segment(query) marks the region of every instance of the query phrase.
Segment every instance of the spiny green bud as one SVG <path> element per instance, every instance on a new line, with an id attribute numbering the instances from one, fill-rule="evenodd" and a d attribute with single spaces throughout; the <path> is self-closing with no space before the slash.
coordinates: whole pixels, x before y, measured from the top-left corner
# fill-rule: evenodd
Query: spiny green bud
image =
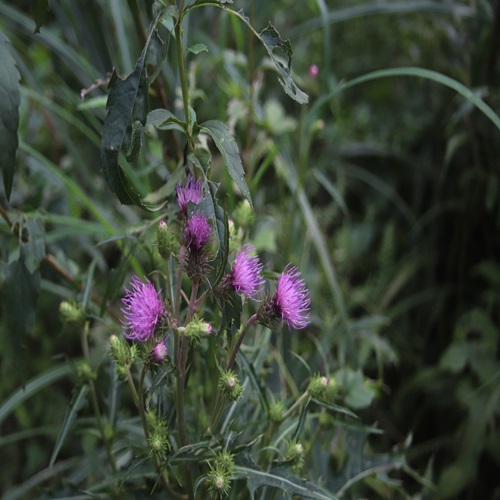
<path id="1" fill-rule="evenodd" d="M 160 221 L 158 225 L 157 232 L 157 243 L 159 252 L 162 257 L 166 259 L 175 251 L 176 245 L 176 240 L 175 235 L 168 225 L 164 221 Z"/>
<path id="2" fill-rule="evenodd" d="M 195 343 L 199 342 L 202 338 L 209 335 L 213 333 L 213 327 L 208 323 L 202 320 L 195 318 L 185 327 L 178 327 L 178 333 L 184 335 L 188 338 L 191 343 Z"/>
<path id="3" fill-rule="evenodd" d="M 281 422 L 283 415 L 283 406 L 282 402 L 276 402 L 271 405 L 269 410 L 269 414 L 271 421 L 278 423 Z"/>
<path id="4" fill-rule="evenodd" d="M 217 455 L 215 462 L 215 468 L 219 471 L 223 471 L 230 477 L 234 474 L 234 455 L 226 451 L 224 451 Z"/>
<path id="5" fill-rule="evenodd" d="M 77 378 L 83 382 L 86 382 L 91 381 L 96 379 L 97 375 L 92 369 L 90 365 L 86 362 L 82 362 L 78 365 L 77 370 Z"/>
<path id="6" fill-rule="evenodd" d="M 229 492 L 230 488 L 230 476 L 224 471 L 220 471 L 216 468 L 212 469 L 208 475 L 209 487 L 209 491 L 211 498 L 223 498 L 227 496 Z"/>
<path id="7" fill-rule="evenodd" d="M 229 370 L 226 372 L 221 374 L 219 384 L 222 394 L 230 400 L 235 401 L 242 395 L 243 389 L 240 384 L 239 380 L 236 374 L 233 371 Z"/>
<path id="8" fill-rule="evenodd" d="M 168 439 L 168 435 L 156 429 L 149 434 L 148 439 L 149 453 L 157 455 L 162 455 L 168 451 L 170 446 Z"/>
<path id="9" fill-rule="evenodd" d="M 318 398 L 323 397 L 325 393 L 328 386 L 329 382 L 328 378 L 323 376 L 316 376 L 311 379 L 307 390 L 310 395 L 314 398 Z"/>
<path id="10" fill-rule="evenodd" d="M 252 223 L 254 219 L 254 213 L 252 208 L 248 200 L 244 199 L 238 206 L 235 211 L 235 219 L 238 226 L 244 228 L 248 228 Z"/>
<path id="11" fill-rule="evenodd" d="M 339 386 L 336 379 L 333 377 L 329 379 L 328 384 L 326 391 L 326 399 L 329 400 L 333 400 L 337 393 L 339 389 Z"/>
<path id="12" fill-rule="evenodd" d="M 301 443 L 297 442 L 290 442 L 288 445 L 287 453 L 285 457 L 285 460 L 290 462 L 292 470 L 296 472 L 300 471 L 304 464 L 304 459 L 305 451 L 304 447 Z"/>
<path id="13" fill-rule="evenodd" d="M 85 315 L 81 306 L 81 305 L 66 301 L 62 301 L 60 304 L 59 311 L 60 318 L 63 322 L 74 323 L 78 323 L 82 324 L 85 319 Z"/>

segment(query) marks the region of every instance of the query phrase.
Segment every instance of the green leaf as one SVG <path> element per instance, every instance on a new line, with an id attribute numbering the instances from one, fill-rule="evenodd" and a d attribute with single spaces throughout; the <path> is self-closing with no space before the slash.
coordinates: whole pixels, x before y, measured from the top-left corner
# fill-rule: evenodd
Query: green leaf
<path id="1" fill-rule="evenodd" d="M 344 400 L 345 404 L 352 408 L 359 409 L 364 408 L 370 405 L 375 395 L 375 391 L 367 385 L 361 372 L 345 368 L 337 371 L 334 375 L 344 395 Z"/>
<path id="2" fill-rule="evenodd" d="M 187 126 L 186 122 L 179 119 L 172 113 L 166 109 L 158 108 L 148 113 L 146 121 L 146 129 L 148 126 L 152 126 L 159 130 L 177 130 L 181 132 L 186 133 Z"/>
<path id="3" fill-rule="evenodd" d="M 0 168 L 3 174 L 3 179 L 7 200 L 10 200 L 15 168 L 15 158 L 18 145 L 18 138 L 17 134 L 19 123 L 20 85 L 19 86 L 20 75 L 13 58 L 9 51 L 7 44 L 10 43 L 6 36 L 0 31 L 0 144 Z"/>
<path id="4" fill-rule="evenodd" d="M 49 385 L 61 379 L 66 378 L 72 373 L 72 367 L 68 364 L 66 364 L 49 370 L 33 378 L 22 388 L 18 390 L 0 405 L 0 424 L 18 407 L 26 400 Z"/>
<path id="5" fill-rule="evenodd" d="M 317 404 L 323 407 L 338 413 L 341 413 L 349 416 L 356 419 L 358 418 L 357 415 L 348 409 L 342 406 L 329 402 L 313 398 L 312 401 Z"/>
<path id="6" fill-rule="evenodd" d="M 308 97 L 297 85 L 294 81 L 291 74 L 292 52 L 291 43 L 287 40 L 283 40 L 278 32 L 271 23 L 262 31 L 258 33 L 251 24 L 249 18 L 244 14 L 243 10 L 235 11 L 227 7 L 224 1 L 218 0 L 198 0 L 183 10 L 183 15 L 186 15 L 192 9 L 203 6 L 213 6 L 218 7 L 239 18 L 251 31 L 264 46 L 279 75 L 278 79 L 286 94 L 299 103 L 304 104 L 308 102 Z"/>
<path id="7" fill-rule="evenodd" d="M 347 459 L 339 474 L 328 479 L 328 487 L 334 491 L 340 496 L 344 497 L 345 492 L 354 484 L 365 477 L 393 469 L 399 469 L 405 465 L 404 448 L 393 453 L 377 454 L 367 454 L 366 440 L 371 431 L 370 429 L 355 428 L 351 426 L 346 428 L 345 445 Z"/>
<path id="8" fill-rule="evenodd" d="M 250 192 L 245 179 L 245 173 L 236 142 L 229 132 L 229 128 L 223 123 L 217 120 L 210 120 L 200 124 L 201 131 L 211 136 L 217 148 L 220 152 L 228 169 L 229 174 L 247 200 L 252 204 Z"/>
<path id="9" fill-rule="evenodd" d="M 334 500 L 336 497 L 330 492 L 310 482 L 300 478 L 294 474 L 289 469 L 282 467 L 274 468 L 267 472 L 258 468 L 253 464 L 249 464 L 244 466 L 236 465 L 234 475 L 235 479 L 246 479 L 248 488 L 253 499 L 257 489 L 264 486 L 277 488 L 287 493 L 288 496 L 297 495 L 301 498 L 324 500 Z"/>
<path id="10" fill-rule="evenodd" d="M 207 46 L 205 44 L 201 43 L 196 43 L 198 44 L 195 44 L 189 48 L 188 48 L 187 52 L 190 52 L 196 55 L 202 52 L 209 52 L 209 50 Z"/>
<path id="11" fill-rule="evenodd" d="M 477 108 L 500 130 L 500 118 L 490 106 L 485 103 L 482 99 L 471 90 L 456 80 L 449 77 L 438 72 L 416 67 L 399 67 L 374 71 L 356 78 L 348 82 L 340 84 L 333 92 L 317 100 L 311 112 L 312 115 L 323 105 L 330 100 L 333 96 L 350 88 L 366 82 L 383 78 L 407 76 L 422 78 L 434 81 L 450 88 L 454 90 L 461 95 Z"/>
<path id="12" fill-rule="evenodd" d="M 86 403 L 86 396 L 89 390 L 89 385 L 83 385 L 78 394 L 71 403 L 66 414 L 63 424 L 61 428 L 53 451 L 49 463 L 49 469 L 53 466 L 66 437 L 78 412 Z"/>
<path id="13" fill-rule="evenodd" d="M 46 254 L 45 247 L 45 230 L 43 222 L 40 218 L 30 219 L 28 218 L 23 226 L 23 237 L 21 241 L 20 251 L 23 259 L 29 272 L 33 273 L 38 269 L 41 262 L 44 258 Z"/>
<path id="14" fill-rule="evenodd" d="M 145 205 L 128 180 L 122 168 L 118 162 L 120 151 L 128 151 L 130 159 L 138 155 L 138 147 L 137 136 L 133 140 L 134 144 L 131 149 L 131 125 L 138 120 L 142 125 L 146 122 L 148 107 L 148 88 L 158 73 L 167 55 L 167 46 L 160 37 L 156 29 L 161 20 L 172 15 L 172 9 L 162 8 L 151 25 L 148 39 L 132 73 L 124 79 L 119 78 L 114 71 L 108 86 L 110 90 L 107 103 L 107 112 L 102 132 L 101 155 L 101 162 L 105 177 L 111 189 L 123 204 L 132 204 L 148 210 L 155 210 Z M 154 68 L 152 74 L 147 74 L 150 67 Z"/>
<path id="15" fill-rule="evenodd" d="M 17 362 L 22 364 L 23 360 L 22 351 L 22 342 L 25 336 L 31 329 L 34 323 L 36 310 L 36 306 L 40 284 L 40 271 L 30 272 L 24 261 L 22 251 L 19 260 L 12 262 L 7 265 L 3 291 L 4 295 L 5 313 L 10 334 L 10 340 Z"/>
<path id="16" fill-rule="evenodd" d="M 47 14 L 49 10 L 48 0 L 31 0 L 31 13 L 36 25 L 34 33 L 40 33 L 40 28 L 45 22 Z"/>

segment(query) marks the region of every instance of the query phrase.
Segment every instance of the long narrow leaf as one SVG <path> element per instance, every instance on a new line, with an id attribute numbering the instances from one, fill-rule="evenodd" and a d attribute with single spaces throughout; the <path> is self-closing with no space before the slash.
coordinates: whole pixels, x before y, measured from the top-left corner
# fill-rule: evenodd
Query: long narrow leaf
<path id="1" fill-rule="evenodd" d="M 62 446 L 78 412 L 83 406 L 85 403 L 85 399 L 89 389 L 89 385 L 83 385 L 80 390 L 77 396 L 68 409 L 69 410 L 66 415 L 50 459 L 49 468 L 53 467 Z"/>
<path id="2" fill-rule="evenodd" d="M 361 76 L 342 84 L 327 96 L 318 100 L 313 108 L 317 109 L 330 100 L 333 96 L 357 85 L 382 78 L 408 76 L 422 78 L 434 81 L 454 90 L 466 99 L 476 107 L 500 130 L 500 118 L 490 106 L 471 90 L 461 83 L 441 73 L 423 68 L 413 67 L 401 67 L 374 71 Z"/>
<path id="3" fill-rule="evenodd" d="M 38 392 L 56 381 L 68 376 L 72 373 L 72 369 L 70 365 L 67 364 L 50 370 L 34 378 L 26 384 L 25 388 L 18 390 L 0 406 L 0 424 L 13 411 L 25 401 Z"/>

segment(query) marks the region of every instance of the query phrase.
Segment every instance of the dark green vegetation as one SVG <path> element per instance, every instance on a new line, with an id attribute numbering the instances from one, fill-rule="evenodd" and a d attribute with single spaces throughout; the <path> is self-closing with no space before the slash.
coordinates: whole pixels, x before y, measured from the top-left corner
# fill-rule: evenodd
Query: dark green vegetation
<path id="1" fill-rule="evenodd" d="M 499 335 L 500 225 L 500 92 L 500 8 L 498 2 L 275 0 L 236 1 L 227 8 L 243 9 L 259 33 L 271 22 L 293 48 L 292 80 L 309 96 L 309 104 L 299 104 L 284 93 L 266 49 L 239 19 L 213 6 L 194 8 L 184 24 L 190 101 L 199 125 L 215 118 L 227 124 L 239 147 L 255 212 L 253 225 L 240 214 L 245 185 L 236 186 L 213 147 L 211 179 L 221 183 L 219 200 L 225 199 L 229 213 L 258 249 L 268 269 L 280 270 L 290 261 L 299 265 L 312 296 L 312 325 L 305 331 L 272 336 L 266 331 L 246 351 L 275 394 L 282 383 L 288 408 L 307 386 L 308 370 L 336 379 L 337 389 L 329 401 L 355 411 L 359 421 L 312 403 L 302 436 L 307 452 L 301 476 L 346 497 L 498 498 L 500 383 Z M 103 163 L 101 149 L 108 81 L 114 69 L 122 79 L 133 71 L 147 42 L 148 26 L 154 18 L 150 2 L 54 1 L 37 35 L 29 6 L 43 2 L 0 2 L 0 29 L 10 41 L 21 78 L 19 140 L 14 172 L 7 166 L 14 150 L 11 132 L 2 130 L 0 160 L 7 192 L 14 173 L 10 200 L 2 193 L 1 249 L 2 261 L 0 455 L 2 459 L 2 485 L 8 498 L 68 496 L 80 491 L 107 492 L 106 460 L 87 393 L 77 385 L 76 366 L 83 353 L 77 329 L 57 319 L 60 300 L 75 300 L 92 316 L 90 336 L 93 362 L 99 366 L 98 394 L 111 423 L 117 417 L 117 454 L 128 464 L 139 438 L 131 401 L 115 392 L 109 364 L 103 359 L 110 333 L 121 333 L 116 317 L 127 272 L 149 273 L 159 262 L 154 247 L 154 227 L 161 216 L 172 211 L 174 187 L 180 176 L 186 140 L 171 121 L 161 129 L 147 128 L 140 154 L 133 140 L 127 152 L 131 163 L 120 163 L 134 192 L 125 190 L 115 176 L 106 182 L 108 156 Z M 183 113 L 174 41 L 154 54 L 167 61 L 142 61 L 161 71 L 151 87 L 140 86 L 149 100 L 149 109 L 168 108 L 178 117 Z M 132 497 L 152 491 L 154 478 L 143 484 L 139 459 L 124 483 Z M 281 482 L 270 475 L 263 481 L 254 470 L 250 488 Z M 154 214 L 118 201 L 155 206 L 170 202 Z M 0 36 L 0 67 L 12 63 Z M 252 474 L 250 464 L 239 463 L 240 473 Z M 312 64 L 318 67 L 318 76 L 309 73 Z M 254 397 L 258 390 L 249 375 Z"/>

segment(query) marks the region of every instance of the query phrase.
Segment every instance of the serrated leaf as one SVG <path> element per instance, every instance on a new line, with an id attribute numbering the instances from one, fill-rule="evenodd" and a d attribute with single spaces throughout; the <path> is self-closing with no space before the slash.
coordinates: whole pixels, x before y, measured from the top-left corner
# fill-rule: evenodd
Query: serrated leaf
<path id="1" fill-rule="evenodd" d="M 83 385 L 78 394 L 71 403 L 67 411 L 64 421 L 62 425 L 51 456 L 49 464 L 49 469 L 53 466 L 56 460 L 60 450 L 72 425 L 73 422 L 76 417 L 79 410 L 83 407 L 86 402 L 86 396 L 89 389 L 89 385 Z"/>
<path id="2" fill-rule="evenodd" d="M 129 150 L 131 139 L 131 124 L 138 120 L 142 125 L 146 122 L 148 107 L 148 92 L 149 86 L 157 75 L 167 55 L 167 46 L 161 39 L 157 31 L 157 27 L 163 17 L 170 15 L 171 10 L 167 8 L 162 8 L 152 24 L 146 44 L 136 64 L 134 71 L 124 79 L 119 78 L 114 71 L 108 86 L 110 90 L 107 103 L 107 112 L 102 132 L 101 153 L 101 163 L 105 177 L 111 189 L 117 196 L 121 203 L 135 205 L 148 210 L 153 209 L 144 204 L 129 182 L 122 168 L 118 162 L 120 152 Z M 134 149 L 132 157 L 137 155 L 138 151 Z M 153 72 L 148 75 L 148 71 L 152 66 Z"/>
<path id="3" fill-rule="evenodd" d="M 0 144 L 0 168 L 3 174 L 3 179 L 7 200 L 9 200 L 12 188 L 15 168 L 15 158 L 18 145 L 19 107 L 20 101 L 20 84 L 19 86 L 20 75 L 14 60 L 7 46 L 10 42 L 4 34 L 0 31 Z"/>
<path id="4" fill-rule="evenodd" d="M 237 464 L 235 467 L 234 477 L 238 479 L 246 479 L 248 488 L 253 499 L 257 489 L 264 486 L 276 488 L 286 492 L 288 496 L 297 495 L 301 498 L 324 500 L 334 500 L 336 497 L 330 492 L 310 482 L 300 478 L 293 473 L 289 469 L 282 467 L 278 467 L 265 472 L 252 464 L 242 466 Z"/>
<path id="5" fill-rule="evenodd" d="M 243 10 L 235 11 L 227 7 L 224 1 L 220 0 L 198 0 L 184 10 L 183 14 L 185 15 L 192 9 L 203 6 L 216 6 L 237 17 L 246 24 L 251 31 L 264 46 L 279 75 L 278 79 L 286 94 L 299 103 L 304 104 L 308 102 L 308 96 L 297 85 L 294 81 L 291 74 L 292 52 L 291 43 L 287 40 L 283 40 L 278 32 L 271 23 L 262 31 L 258 33 L 251 24 L 250 19 L 244 14 Z"/>
<path id="6" fill-rule="evenodd" d="M 39 217 L 35 219 L 27 219 L 23 225 L 24 233 L 21 241 L 20 252 L 27 268 L 30 273 L 34 273 L 36 269 L 38 269 L 41 262 L 44 258 L 46 254 L 45 247 L 45 230 L 43 222 Z"/>
<path id="7" fill-rule="evenodd" d="M 220 152 L 228 169 L 229 174 L 247 200 L 252 205 L 251 195 L 245 178 L 245 174 L 242 162 L 239 153 L 238 147 L 235 140 L 230 133 L 228 126 L 217 120 L 209 120 L 200 125 L 200 130 L 212 137 L 217 148 Z"/>
<path id="8" fill-rule="evenodd" d="M 48 0 L 31 0 L 31 13 L 36 25 L 35 28 L 34 33 L 39 33 L 41 27 L 45 22 L 49 9 Z"/>
<path id="9" fill-rule="evenodd" d="M 351 425 L 347 428 L 343 422 L 341 425 L 347 429 L 345 437 L 345 446 L 347 459 L 338 475 L 330 477 L 328 481 L 328 487 L 336 492 L 339 496 L 343 496 L 346 490 L 361 479 L 378 472 L 401 468 L 405 463 L 404 450 L 389 453 L 368 455 L 366 452 L 366 440 L 371 431 L 370 429 L 356 428 Z"/>

